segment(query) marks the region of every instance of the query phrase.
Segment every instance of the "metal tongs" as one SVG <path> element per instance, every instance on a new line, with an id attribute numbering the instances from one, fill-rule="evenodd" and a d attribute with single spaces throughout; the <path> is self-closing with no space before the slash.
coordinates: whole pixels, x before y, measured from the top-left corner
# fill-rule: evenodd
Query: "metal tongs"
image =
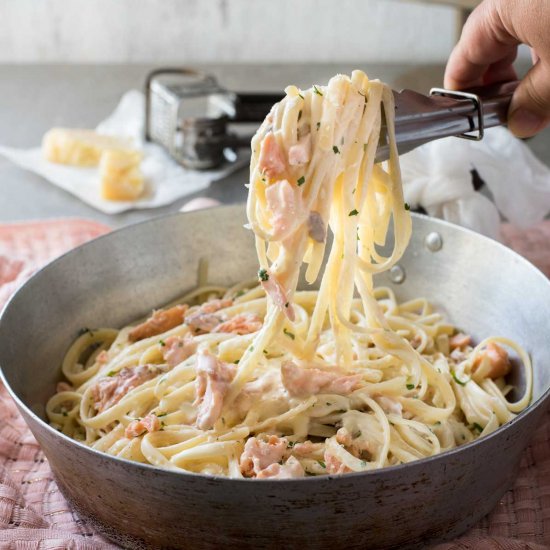
<path id="1" fill-rule="evenodd" d="M 502 125 L 506 125 L 508 109 L 512 96 L 519 83 L 518 80 L 495 85 L 462 91 L 453 91 L 440 88 L 432 88 L 428 96 L 406 89 L 400 92 L 394 91 L 395 109 L 395 130 L 398 153 L 402 154 L 430 141 L 451 136 L 472 140 L 482 140 L 486 128 Z M 380 162 L 389 159 L 389 149 L 385 122 L 383 122 L 380 143 L 377 149 L 376 161 Z"/>

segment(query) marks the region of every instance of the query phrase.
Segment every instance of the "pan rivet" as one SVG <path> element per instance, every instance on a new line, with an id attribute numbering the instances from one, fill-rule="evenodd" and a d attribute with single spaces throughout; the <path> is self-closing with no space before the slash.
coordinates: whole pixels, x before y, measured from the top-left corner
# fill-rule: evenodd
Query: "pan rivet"
<path id="1" fill-rule="evenodd" d="M 400 265 L 396 265 L 391 268 L 389 272 L 389 276 L 391 281 L 396 284 L 400 284 L 404 282 L 406 276 L 405 271 Z"/>
<path id="2" fill-rule="evenodd" d="M 431 232 L 426 236 L 425 240 L 425 244 L 428 249 L 433 252 L 437 252 L 441 249 L 443 245 L 443 241 L 441 235 L 436 232 Z"/>

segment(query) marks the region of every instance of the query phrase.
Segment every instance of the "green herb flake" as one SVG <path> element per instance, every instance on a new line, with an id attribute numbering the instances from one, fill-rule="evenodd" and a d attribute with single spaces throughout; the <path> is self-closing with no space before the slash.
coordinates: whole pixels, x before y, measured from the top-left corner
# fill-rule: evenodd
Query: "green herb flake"
<path id="1" fill-rule="evenodd" d="M 81 336 L 87 333 L 92 333 L 91 329 L 90 329 L 86 327 L 82 327 L 78 332 L 78 336 Z"/>
<path id="2" fill-rule="evenodd" d="M 330 402 L 326 402 L 327 407 L 328 406 L 331 406 L 333 404 Z"/>
<path id="3" fill-rule="evenodd" d="M 365 152 L 367 151 L 367 143 L 364 143 L 363 146 L 364 153 Z"/>
<path id="4" fill-rule="evenodd" d="M 358 211 L 357 209 L 354 209 L 350 211 L 349 214 L 350 218 L 352 216 L 357 216 L 359 212 Z"/>
<path id="5" fill-rule="evenodd" d="M 362 432 L 359 430 L 357 431 L 352 434 L 352 438 L 355 439 L 359 438 L 360 436 L 361 438 Z"/>
<path id="6" fill-rule="evenodd" d="M 258 276 L 260 280 L 264 282 L 269 280 L 269 275 L 267 271 L 267 270 L 262 268 L 258 272 Z"/>
<path id="7" fill-rule="evenodd" d="M 411 208 L 409 204 L 405 202 L 404 204 L 404 208 L 406 211 L 410 211 L 410 207 Z"/>
<path id="8" fill-rule="evenodd" d="M 316 126 L 317 132 L 320 128 L 320 127 L 321 123 L 319 122 L 318 122 L 317 121 Z"/>
<path id="9" fill-rule="evenodd" d="M 287 444 L 287 448 L 293 448 L 296 444 L 297 443 L 293 441 L 289 441 Z"/>
<path id="10" fill-rule="evenodd" d="M 239 363 L 239 359 L 236 360 L 232 362 L 235 364 L 238 364 Z"/>
<path id="11" fill-rule="evenodd" d="M 67 411 L 62 411 L 62 415 L 65 417 L 69 416 L 68 415 Z"/>
<path id="12" fill-rule="evenodd" d="M 159 345 L 162 347 L 166 346 L 166 344 L 164 340 L 159 340 Z"/>
<path id="13" fill-rule="evenodd" d="M 297 119 L 299 122 L 302 117 L 302 110 L 300 110 L 298 114 L 298 119 Z"/>
<path id="14" fill-rule="evenodd" d="M 264 348 L 263 353 L 264 355 L 268 355 L 268 351 L 265 349 Z"/>
<path id="15" fill-rule="evenodd" d="M 454 370 L 451 370 L 451 374 L 456 383 L 457 383 L 462 386 L 465 386 L 466 384 L 469 380 L 463 381 L 458 378 Z"/>
<path id="16" fill-rule="evenodd" d="M 107 374 L 108 377 L 112 377 L 116 375 L 117 374 L 116 371 L 109 371 Z"/>
<path id="17" fill-rule="evenodd" d="M 298 94 L 301 99 L 304 100 L 305 99 L 303 95 L 300 93 Z"/>
<path id="18" fill-rule="evenodd" d="M 250 346 L 250 352 L 253 352 L 254 350 L 254 346 Z"/>
<path id="19" fill-rule="evenodd" d="M 156 414 L 157 418 L 161 418 L 167 416 L 168 413 L 166 412 L 162 412 L 164 413 L 158 413 Z"/>
<path id="20" fill-rule="evenodd" d="M 479 432 L 480 433 L 482 432 L 484 428 L 480 425 L 477 423 L 473 423 L 473 429 Z"/>
<path id="21" fill-rule="evenodd" d="M 298 187 L 299 186 L 300 186 L 304 184 L 305 182 L 305 177 L 303 176 L 301 177 L 297 180 Z"/>
<path id="22" fill-rule="evenodd" d="M 340 152 L 339 148 L 335 145 L 334 144 L 333 149 L 334 154 L 340 154 Z"/>
<path id="23" fill-rule="evenodd" d="M 323 93 L 318 89 L 316 85 L 314 85 L 313 88 L 314 89 L 314 93 L 320 96 L 323 96 Z"/>
<path id="24" fill-rule="evenodd" d="M 236 298 L 243 296 L 245 294 L 245 290 L 243 289 L 240 290 L 236 293 L 235 298 Z"/>
<path id="25" fill-rule="evenodd" d="M 409 390 L 410 390 L 414 389 L 415 385 L 413 384 L 406 384 L 406 388 Z"/>
<path id="26" fill-rule="evenodd" d="M 324 461 L 320 460 L 317 461 L 322 468 L 326 469 L 326 465 Z"/>
<path id="27" fill-rule="evenodd" d="M 284 334 L 293 340 L 295 340 L 295 335 L 291 332 L 284 328 L 283 331 Z"/>

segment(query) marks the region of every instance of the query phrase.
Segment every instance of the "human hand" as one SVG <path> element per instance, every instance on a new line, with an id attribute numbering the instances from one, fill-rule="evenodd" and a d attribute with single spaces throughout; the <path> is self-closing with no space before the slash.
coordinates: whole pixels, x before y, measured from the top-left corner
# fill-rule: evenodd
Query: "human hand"
<path id="1" fill-rule="evenodd" d="M 508 113 L 508 127 L 517 137 L 530 137 L 550 124 L 550 0 L 484 0 L 472 13 L 464 26 L 460 40 L 450 56 L 445 73 L 445 87 L 452 89 L 461 89 L 518 79 L 513 64 L 517 54 L 518 45 L 522 43 L 530 45 L 534 64 L 515 91 Z"/>

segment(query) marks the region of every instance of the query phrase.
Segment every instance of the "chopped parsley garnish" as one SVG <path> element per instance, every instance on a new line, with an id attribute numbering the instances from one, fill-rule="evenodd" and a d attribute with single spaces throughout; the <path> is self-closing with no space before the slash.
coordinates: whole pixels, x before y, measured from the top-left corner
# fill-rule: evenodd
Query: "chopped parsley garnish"
<path id="1" fill-rule="evenodd" d="M 333 404 L 330 402 L 326 402 L 327 407 L 328 406 L 331 406 Z"/>
<path id="2" fill-rule="evenodd" d="M 474 429 L 480 433 L 483 431 L 483 427 L 477 423 L 473 423 L 473 429 Z"/>
<path id="3" fill-rule="evenodd" d="M 364 153 L 365 152 L 367 151 L 367 143 L 364 143 L 363 146 Z"/>
<path id="4" fill-rule="evenodd" d="M 407 389 L 410 390 L 414 389 L 415 385 L 413 384 L 406 384 Z"/>
<path id="5" fill-rule="evenodd" d="M 350 211 L 349 214 L 350 217 L 353 216 L 359 215 L 357 214 L 359 213 L 357 209 L 354 209 Z"/>
<path id="6" fill-rule="evenodd" d="M 265 349 L 264 348 L 263 353 L 264 355 L 268 355 L 268 351 Z"/>
<path id="7" fill-rule="evenodd" d="M 291 332 L 284 328 L 283 331 L 284 334 L 293 340 L 295 339 L 295 335 Z"/>
<path id="8" fill-rule="evenodd" d="M 166 346 L 166 344 L 164 340 L 159 340 L 159 345 L 162 347 Z"/>
<path id="9" fill-rule="evenodd" d="M 319 465 L 323 468 L 326 468 L 326 465 L 324 461 L 320 460 L 318 460 Z"/>
<path id="10" fill-rule="evenodd" d="M 340 152 L 339 148 L 335 145 L 334 144 L 333 149 L 334 154 L 340 154 Z"/>
<path id="11" fill-rule="evenodd" d="M 107 374 L 108 377 L 112 377 L 116 375 L 117 374 L 116 371 L 109 371 Z"/>
<path id="12" fill-rule="evenodd" d="M 300 93 L 298 94 L 300 98 L 304 100 L 305 99 L 303 95 Z"/>
<path id="13" fill-rule="evenodd" d="M 305 177 L 303 176 L 301 177 L 297 180 L 298 187 L 299 186 L 300 186 L 304 184 L 305 182 Z"/>
<path id="14" fill-rule="evenodd" d="M 296 444 L 297 443 L 293 441 L 289 441 L 287 445 L 287 448 L 293 448 Z"/>
<path id="15" fill-rule="evenodd" d="M 258 272 L 258 276 L 261 281 L 265 281 L 264 282 L 269 280 L 269 275 L 267 271 L 268 270 L 261 268 Z"/>
<path id="16" fill-rule="evenodd" d="M 314 85 L 313 88 L 314 89 L 314 93 L 320 96 L 323 96 L 323 93 L 318 89 L 316 85 Z"/>
<path id="17" fill-rule="evenodd" d="M 243 289 L 240 290 L 236 293 L 235 298 L 236 298 L 240 297 L 244 295 L 246 291 Z"/>
<path id="18" fill-rule="evenodd" d="M 162 412 L 164 413 L 160 413 L 156 414 L 157 418 L 159 418 L 167 416 L 168 413 L 166 412 Z"/>
<path id="19" fill-rule="evenodd" d="M 235 364 L 238 364 L 239 363 L 239 359 L 236 360 L 232 362 Z"/>
<path id="20" fill-rule="evenodd" d="M 253 352 L 254 350 L 254 346 L 250 346 L 250 352 Z"/>
<path id="21" fill-rule="evenodd" d="M 69 416 L 68 415 L 67 411 L 63 410 L 65 411 L 62 411 L 62 415 L 65 417 Z"/>
<path id="22" fill-rule="evenodd" d="M 300 110 L 298 114 L 298 119 L 297 119 L 299 122 L 302 117 L 302 110 Z"/>
<path id="23" fill-rule="evenodd" d="M 317 130 L 321 129 L 320 128 L 321 123 L 319 122 L 317 122 L 316 125 Z"/>
<path id="24" fill-rule="evenodd" d="M 409 204 L 405 202 L 404 205 L 405 210 L 408 211 L 410 210 L 410 206 Z"/>
<path id="25" fill-rule="evenodd" d="M 464 381 L 460 380 L 456 375 L 455 371 L 453 370 L 451 370 L 451 374 L 456 383 L 457 383 L 462 386 L 465 386 L 469 379 Z"/>
<path id="26" fill-rule="evenodd" d="M 352 438 L 355 439 L 359 438 L 360 436 L 361 438 L 362 432 L 359 430 L 357 431 L 352 434 Z"/>

